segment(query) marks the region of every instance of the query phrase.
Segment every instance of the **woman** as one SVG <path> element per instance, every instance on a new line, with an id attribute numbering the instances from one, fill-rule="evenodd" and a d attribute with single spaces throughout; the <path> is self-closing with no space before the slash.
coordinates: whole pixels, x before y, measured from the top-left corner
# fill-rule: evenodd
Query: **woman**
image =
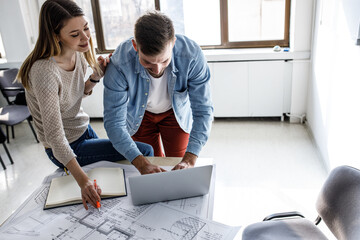
<path id="1" fill-rule="evenodd" d="M 103 160 L 116 161 L 126 159 L 116 151 L 108 139 L 99 139 L 89 124 L 89 116 L 82 111 L 81 104 L 82 98 L 92 93 L 92 89 L 102 78 L 109 59 L 100 56 L 96 62 L 88 24 L 80 7 L 70 0 L 47 0 L 42 6 L 40 13 L 39 25 L 39 36 L 34 49 L 24 62 L 20 69 L 17 77 L 25 87 L 27 104 L 34 120 L 40 141 L 42 142 L 51 161 L 59 167 L 66 167 L 73 175 L 81 189 L 82 199 L 84 207 L 88 209 L 86 202 L 96 207 L 96 202 L 100 200 L 101 188 L 95 187 L 80 166 Z M 144 155 L 153 155 L 153 151 L 150 145 L 137 142 L 137 146 Z M 94 70 L 88 79 L 84 81 L 86 71 L 88 64 Z"/>

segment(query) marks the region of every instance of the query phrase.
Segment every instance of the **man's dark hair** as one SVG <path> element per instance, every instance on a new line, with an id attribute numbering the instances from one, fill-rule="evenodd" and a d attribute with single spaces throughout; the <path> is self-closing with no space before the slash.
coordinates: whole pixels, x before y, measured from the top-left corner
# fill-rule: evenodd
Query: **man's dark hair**
<path id="1" fill-rule="evenodd" d="M 164 50 L 166 45 L 170 41 L 174 39 L 175 35 L 174 31 L 174 27 L 171 19 L 165 15 L 157 11 L 149 12 L 142 16 L 136 21 L 134 34 L 137 47 L 143 54 L 147 55 L 152 56 L 156 55 L 160 53 Z"/>

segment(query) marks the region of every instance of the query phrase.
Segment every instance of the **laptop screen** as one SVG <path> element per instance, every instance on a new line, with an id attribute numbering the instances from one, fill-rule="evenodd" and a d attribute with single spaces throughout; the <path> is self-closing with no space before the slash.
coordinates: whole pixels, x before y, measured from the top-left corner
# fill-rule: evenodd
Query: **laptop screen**
<path id="1" fill-rule="evenodd" d="M 144 204 L 185 198 L 199 196 L 207 194 L 209 191 L 211 180 L 213 165 L 207 165 L 205 166 L 197 167 L 171 171 L 137 176 L 129 177 L 129 181 L 131 196 L 134 205 Z"/>

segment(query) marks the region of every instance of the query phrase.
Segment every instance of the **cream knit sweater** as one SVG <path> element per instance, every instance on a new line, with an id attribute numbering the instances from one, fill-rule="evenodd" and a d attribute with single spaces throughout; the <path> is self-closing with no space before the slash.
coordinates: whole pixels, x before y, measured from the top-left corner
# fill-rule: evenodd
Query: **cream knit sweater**
<path id="1" fill-rule="evenodd" d="M 82 110 L 81 103 L 84 96 L 84 77 L 87 69 L 87 65 L 85 60 L 80 53 L 77 53 L 75 68 L 73 71 L 66 71 L 60 68 L 52 58 L 39 60 L 34 63 L 29 74 L 30 86 L 26 93 L 27 104 L 33 118 L 36 129 L 37 129 L 38 137 L 45 147 L 51 148 L 56 159 L 65 166 L 72 159 L 76 156 L 68 143 L 75 142 L 85 131 L 89 123 L 89 116 Z"/>

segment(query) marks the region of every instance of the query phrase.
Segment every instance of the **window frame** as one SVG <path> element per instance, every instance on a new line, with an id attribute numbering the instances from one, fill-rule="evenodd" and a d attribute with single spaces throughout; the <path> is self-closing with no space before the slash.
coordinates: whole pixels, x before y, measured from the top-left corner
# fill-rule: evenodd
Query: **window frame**
<path id="1" fill-rule="evenodd" d="M 229 42 L 228 17 L 228 0 L 219 0 L 220 7 L 220 11 L 221 45 L 211 45 L 201 46 L 202 49 L 223 49 L 246 48 L 261 48 L 272 47 L 278 45 L 281 47 L 289 47 L 290 21 L 291 0 L 285 0 L 285 10 L 284 33 L 284 38 L 281 40 L 252 41 Z M 94 21 L 94 26 L 96 31 L 96 35 L 97 45 L 96 51 L 98 54 L 107 53 L 112 53 L 115 49 L 106 49 L 104 34 L 102 26 L 102 21 L 100 8 L 100 4 L 99 0 L 91 0 L 91 4 Z M 155 9 L 161 11 L 160 0 L 154 0 Z"/>

